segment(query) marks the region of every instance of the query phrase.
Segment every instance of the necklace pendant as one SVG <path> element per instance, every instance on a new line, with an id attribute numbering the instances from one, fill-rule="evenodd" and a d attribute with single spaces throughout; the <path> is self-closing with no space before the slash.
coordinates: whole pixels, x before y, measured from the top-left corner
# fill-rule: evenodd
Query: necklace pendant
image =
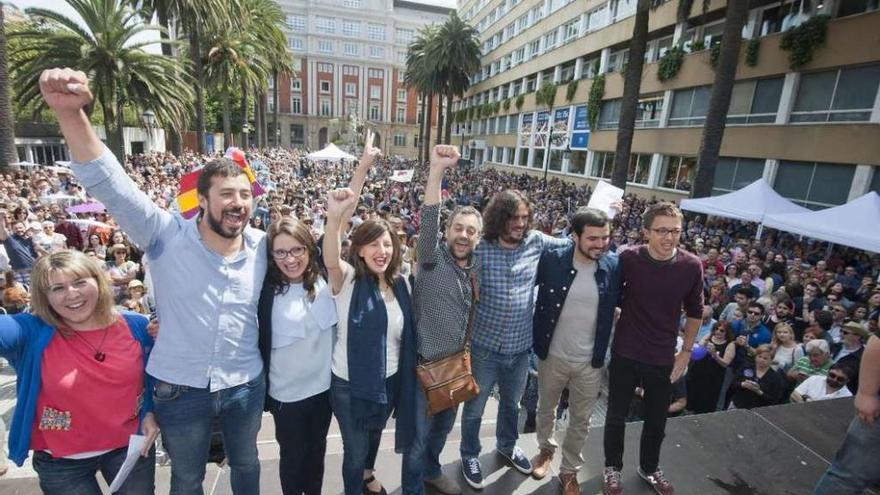
<path id="1" fill-rule="evenodd" d="M 104 362 L 106 357 L 105 353 L 101 352 L 102 351 L 97 351 L 94 356 L 94 359 L 99 362 Z"/>

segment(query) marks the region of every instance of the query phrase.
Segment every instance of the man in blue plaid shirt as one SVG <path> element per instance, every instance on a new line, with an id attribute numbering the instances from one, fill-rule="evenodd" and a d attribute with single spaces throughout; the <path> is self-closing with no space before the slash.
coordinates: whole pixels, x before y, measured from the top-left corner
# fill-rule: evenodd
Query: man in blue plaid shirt
<path id="1" fill-rule="evenodd" d="M 571 239 L 553 238 L 531 228 L 533 217 L 533 206 L 520 191 L 508 190 L 495 194 L 484 212 L 484 238 L 474 252 L 482 268 L 480 282 L 480 300 L 477 306 L 473 325 L 472 346 L 472 366 L 474 376 L 480 388 L 480 395 L 465 403 L 462 419 L 462 440 L 460 448 L 463 475 L 467 483 L 475 489 L 482 489 L 483 480 L 479 457 L 481 449 L 479 430 L 486 402 L 493 387 L 497 384 L 500 396 L 496 434 L 496 450 L 514 468 L 525 474 L 530 474 L 532 470 L 531 462 L 517 446 L 519 404 L 526 382 L 529 352 L 532 347 L 532 322 L 534 306 L 534 287 L 539 259 L 544 251 L 569 244 Z"/>

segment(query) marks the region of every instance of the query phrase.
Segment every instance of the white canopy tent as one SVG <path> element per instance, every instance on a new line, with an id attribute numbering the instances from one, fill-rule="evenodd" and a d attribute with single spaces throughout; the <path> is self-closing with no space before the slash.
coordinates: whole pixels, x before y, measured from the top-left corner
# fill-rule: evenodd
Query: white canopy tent
<path id="1" fill-rule="evenodd" d="M 681 201 L 681 209 L 716 216 L 760 223 L 756 237 L 760 238 L 766 216 L 773 214 L 796 214 L 809 213 L 809 210 L 794 203 L 778 194 L 767 181 L 762 178 L 741 189 L 724 195 L 695 199 L 685 199 Z"/>
<path id="2" fill-rule="evenodd" d="M 766 226 L 809 237 L 873 252 L 880 253 L 880 230 L 876 227 L 880 226 L 880 195 L 873 191 L 843 205 L 822 210 L 800 213 L 768 215 L 763 222 Z"/>
<path id="3" fill-rule="evenodd" d="M 308 154 L 307 159 L 311 161 L 328 161 L 332 162 L 345 161 L 353 161 L 357 159 L 353 156 L 341 150 L 333 143 L 329 143 L 325 148 L 319 151 Z"/>

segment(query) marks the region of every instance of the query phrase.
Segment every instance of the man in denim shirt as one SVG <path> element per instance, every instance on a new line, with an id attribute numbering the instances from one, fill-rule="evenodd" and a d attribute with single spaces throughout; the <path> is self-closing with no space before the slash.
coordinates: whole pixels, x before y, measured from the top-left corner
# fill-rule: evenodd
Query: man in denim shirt
<path id="1" fill-rule="evenodd" d="M 486 402 L 493 387 L 497 384 L 500 396 L 496 434 L 496 450 L 514 468 L 525 474 L 530 474 L 532 470 L 531 462 L 517 446 L 519 405 L 526 383 L 529 352 L 532 346 L 532 322 L 534 306 L 534 288 L 540 256 L 549 249 L 570 245 L 572 240 L 554 238 L 532 229 L 533 207 L 525 195 L 518 191 L 508 190 L 496 194 L 484 210 L 484 238 L 474 251 L 481 267 L 480 288 L 480 300 L 477 306 L 473 325 L 472 348 L 472 366 L 474 376 L 480 388 L 480 395 L 465 403 L 462 415 L 462 441 L 460 447 L 463 477 L 473 489 L 481 489 L 483 484 L 482 470 L 478 457 L 481 450 L 479 430 Z"/>
<path id="2" fill-rule="evenodd" d="M 90 193 L 103 202 L 124 230 L 149 256 L 161 329 L 146 370 L 157 381 L 153 391 L 155 411 L 172 464 L 171 494 L 201 494 L 213 420 L 218 418 L 231 471 L 231 485 L 235 494 L 256 494 L 260 492 L 256 436 L 260 426 L 265 388 L 262 362 L 257 345 L 256 305 L 267 266 L 265 234 L 247 227 L 253 206 L 251 184 L 242 169 L 228 159 L 212 160 L 203 169 L 197 185 L 201 214 L 190 222 L 159 208 L 135 185 L 114 156 L 96 136 L 82 108 L 93 100 L 85 73 L 67 69 L 45 70 L 39 82 L 45 101 L 54 112 L 73 158 L 72 170 Z"/>

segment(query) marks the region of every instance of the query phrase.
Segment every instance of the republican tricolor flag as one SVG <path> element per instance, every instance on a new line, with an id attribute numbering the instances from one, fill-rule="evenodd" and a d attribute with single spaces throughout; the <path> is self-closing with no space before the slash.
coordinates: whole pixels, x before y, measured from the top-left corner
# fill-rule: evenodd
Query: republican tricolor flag
<path id="1" fill-rule="evenodd" d="M 197 188 L 198 177 L 201 172 L 201 168 L 182 176 L 179 187 L 179 193 L 177 199 L 179 210 L 182 216 L 187 219 L 191 218 L 199 212 Z M 251 184 L 254 197 L 261 195 L 265 192 L 257 181 L 252 169 L 247 162 L 244 152 L 240 149 L 235 147 L 229 147 L 225 153 L 225 157 L 234 161 L 237 165 L 243 169 Z"/>

